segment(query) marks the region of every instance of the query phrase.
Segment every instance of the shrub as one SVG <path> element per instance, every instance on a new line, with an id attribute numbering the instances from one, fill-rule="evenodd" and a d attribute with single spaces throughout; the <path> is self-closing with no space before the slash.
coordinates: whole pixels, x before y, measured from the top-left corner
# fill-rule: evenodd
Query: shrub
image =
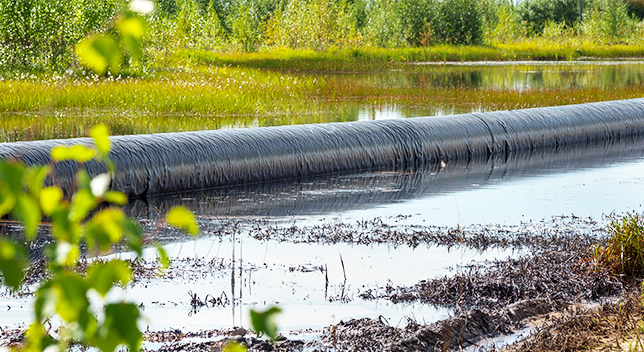
<path id="1" fill-rule="evenodd" d="M 522 36 L 525 36 L 524 28 L 515 7 L 511 3 L 504 1 L 499 2 L 494 2 L 486 4 L 485 8 L 486 12 L 493 12 L 486 16 L 485 31 L 485 40 L 489 43 L 505 43 L 513 41 Z"/>
<path id="2" fill-rule="evenodd" d="M 221 48 L 225 43 L 225 31 L 213 2 L 210 6 L 203 7 L 195 0 L 164 1 L 166 8 L 158 7 L 149 21 L 150 25 L 150 34 L 147 38 L 158 51 L 166 53 L 170 50 L 180 48 L 189 48 L 203 50 L 213 50 Z"/>
<path id="3" fill-rule="evenodd" d="M 368 3 L 366 10 L 366 21 L 363 32 L 367 41 L 372 44 L 381 47 L 398 47 L 405 46 L 407 42 L 407 34 L 403 17 L 402 7 L 399 2 L 387 0 L 373 0 Z"/>
<path id="4" fill-rule="evenodd" d="M 482 14 L 477 0 L 441 0 L 439 7 L 439 15 L 434 27 L 434 31 L 442 41 L 449 44 L 466 45 L 478 44 L 482 41 L 483 29 Z"/>
<path id="5" fill-rule="evenodd" d="M 110 300 L 108 294 L 114 287 L 128 285 L 132 275 L 130 267 L 125 261 L 114 259 L 93 262 L 83 275 L 76 268 L 82 248 L 91 255 L 106 254 L 122 243 L 139 258 L 142 254 L 142 230 L 133 220 L 128 218 L 120 207 L 128 201 L 123 193 L 108 190 L 111 176 L 114 172 L 113 163 L 109 157 L 110 143 L 106 126 L 101 125 L 93 127 L 90 133 L 94 139 L 94 148 L 81 145 L 56 147 L 51 150 L 52 160 L 59 162 L 76 162 L 79 168 L 76 178 L 76 191 L 68 197 L 56 186 L 43 187 L 43 183 L 52 170 L 51 166 L 27 167 L 17 162 L 0 160 L 0 216 L 10 215 L 23 223 L 25 238 L 31 242 L 36 238 L 39 223 L 44 215 L 51 221 L 51 240 L 44 252 L 48 262 L 49 275 L 39 285 L 34 302 L 34 320 L 28 330 L 25 351 L 66 350 L 70 342 L 74 341 L 95 347 L 104 352 L 112 352 L 120 345 L 127 345 L 131 351 L 138 351 L 143 337 L 138 326 L 141 314 L 137 304 Z M 21 286 L 27 261 L 26 248 L 10 238 L 0 235 L 0 278 L 3 284 L 16 291 Z M 199 230 L 193 215 L 184 208 L 175 206 L 167 215 L 167 222 L 197 236 Z M 88 162 L 96 162 L 104 165 L 107 172 L 91 178 L 82 166 Z M 58 321 L 62 324 L 54 338 L 48 332 L 51 321 Z M 157 246 L 164 265 L 170 264 L 162 247 Z M 100 296 L 100 305 L 92 306 L 92 295 Z"/>
<path id="6" fill-rule="evenodd" d="M 579 21 L 580 15 L 580 4 L 579 0 L 524 0 L 518 4 L 517 9 L 521 20 L 526 22 L 529 26 L 531 35 L 539 35 L 543 34 L 544 29 L 548 21 L 553 21 L 559 23 L 564 23 L 568 27 L 572 27 Z"/>
<path id="7" fill-rule="evenodd" d="M 344 0 L 291 0 L 283 10 L 276 10 L 266 24 L 266 44 L 281 47 L 296 49 L 326 50 L 332 48 L 349 46 L 358 42 L 359 38 L 353 7 Z"/>
<path id="8" fill-rule="evenodd" d="M 120 0 L 0 0 L 0 65 L 29 70 L 59 70 L 68 68 L 74 61 L 73 46 L 88 33 L 100 30 L 111 21 L 118 10 L 123 4 Z"/>
<path id="9" fill-rule="evenodd" d="M 262 21 L 255 5 L 251 0 L 237 5 L 232 15 L 228 17 L 228 23 L 230 30 L 229 38 L 230 38 L 232 44 L 238 49 L 245 52 L 255 52 L 263 40 Z"/>
<path id="10" fill-rule="evenodd" d="M 613 43 L 629 39 L 636 32 L 636 21 L 629 16 L 626 4 L 620 0 L 598 0 L 594 2 L 594 6 L 588 8 L 588 11 L 581 28 L 584 35 L 599 43 L 608 42 Z"/>

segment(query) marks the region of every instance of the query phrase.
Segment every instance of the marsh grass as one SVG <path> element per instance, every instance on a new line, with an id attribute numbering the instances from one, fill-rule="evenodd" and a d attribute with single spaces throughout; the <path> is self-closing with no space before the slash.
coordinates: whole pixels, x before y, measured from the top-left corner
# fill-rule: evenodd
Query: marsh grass
<path id="1" fill-rule="evenodd" d="M 253 53 L 233 53 L 191 50 L 181 50 L 174 56 L 175 61 L 191 61 L 214 66 L 230 66 L 272 70 L 284 72 L 368 72 L 388 70 L 394 68 L 399 68 L 403 65 L 418 62 L 452 62 L 485 61 L 544 60 L 570 60 L 582 57 L 586 58 L 623 58 L 644 57 L 644 45 L 603 45 L 575 40 L 569 40 L 553 46 L 551 39 L 531 38 L 511 43 L 498 43 L 491 46 L 471 46 L 439 45 L 426 47 L 388 48 L 367 47 L 325 51 L 278 49 Z"/>
<path id="2" fill-rule="evenodd" d="M 36 75 L 0 78 L 0 142 L 85 136 L 89 127 L 98 123 L 106 123 L 114 134 L 135 134 L 330 122 L 355 121 L 361 112 L 394 106 L 403 116 L 420 116 L 527 108 L 644 97 L 644 78 L 638 65 L 616 66 L 612 69 L 580 76 L 573 72 L 560 75 L 545 72 L 539 76 L 543 86 L 519 87 L 513 86 L 516 72 L 535 70 L 530 65 L 517 67 L 514 73 L 503 68 L 481 75 L 480 68 L 443 65 L 411 65 L 407 63 L 443 56 L 423 49 L 360 49 L 325 53 L 287 50 L 280 52 L 241 54 L 228 54 L 194 51 L 184 51 L 162 63 L 145 78 L 91 78 Z M 481 50 L 478 54 L 467 57 L 473 60 L 485 56 L 489 48 L 444 46 L 431 49 L 444 50 L 450 55 L 465 55 L 458 50 Z M 573 71 L 579 68 L 561 68 Z"/>
<path id="3" fill-rule="evenodd" d="M 620 217 L 613 218 L 608 225 L 609 238 L 606 244 L 597 246 L 593 248 L 593 258 L 599 264 L 608 270 L 611 274 L 622 278 L 626 280 L 637 278 L 641 278 L 644 273 L 644 218 L 641 214 L 630 213 Z"/>

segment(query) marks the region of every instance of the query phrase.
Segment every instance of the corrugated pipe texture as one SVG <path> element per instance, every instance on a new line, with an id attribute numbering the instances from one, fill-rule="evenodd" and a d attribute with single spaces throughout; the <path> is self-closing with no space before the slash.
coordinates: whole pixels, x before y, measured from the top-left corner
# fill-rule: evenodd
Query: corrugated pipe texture
<path id="1" fill-rule="evenodd" d="M 391 170 L 412 168 L 440 162 L 464 162 L 489 158 L 507 158 L 516 153 L 559 150 L 577 145 L 588 145 L 627 138 L 639 137 L 644 131 L 644 99 L 627 100 L 509 111 L 377 121 L 370 121 L 208 131 L 122 136 L 111 137 L 113 147 L 111 154 L 118 170 L 112 182 L 112 189 L 124 192 L 130 197 L 309 176 L 330 173 L 386 168 Z M 56 145 L 91 144 L 90 138 L 8 143 L 0 144 L 0 159 L 17 158 L 30 165 L 50 163 L 50 150 Z M 56 164 L 55 179 L 49 181 L 69 190 L 78 166 L 74 161 Z M 92 176 L 105 171 L 104 166 L 89 162 L 85 167 Z"/>

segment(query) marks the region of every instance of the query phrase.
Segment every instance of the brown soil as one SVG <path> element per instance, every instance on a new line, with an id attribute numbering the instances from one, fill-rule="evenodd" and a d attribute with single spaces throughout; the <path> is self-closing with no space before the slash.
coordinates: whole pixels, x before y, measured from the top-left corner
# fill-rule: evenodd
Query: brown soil
<path id="1" fill-rule="evenodd" d="M 537 327 L 535 332 L 522 341 L 502 349 L 502 351 L 511 352 L 564 351 L 617 351 L 644 350 L 644 324 L 642 320 L 644 311 L 639 292 L 632 292 L 615 302 L 606 303 L 592 308 L 581 308 L 574 306 L 561 314 L 552 314 L 536 322 Z"/>

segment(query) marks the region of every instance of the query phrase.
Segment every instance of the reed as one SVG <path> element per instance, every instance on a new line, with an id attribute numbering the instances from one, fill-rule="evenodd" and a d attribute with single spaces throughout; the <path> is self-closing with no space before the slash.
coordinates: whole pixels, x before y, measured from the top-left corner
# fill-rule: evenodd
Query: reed
<path id="1" fill-rule="evenodd" d="M 626 279 L 641 278 L 644 273 L 644 218 L 641 214 L 630 213 L 621 217 L 617 217 L 612 219 L 608 226 L 609 237 L 606 244 L 594 247 L 593 258 L 613 275 Z"/>

